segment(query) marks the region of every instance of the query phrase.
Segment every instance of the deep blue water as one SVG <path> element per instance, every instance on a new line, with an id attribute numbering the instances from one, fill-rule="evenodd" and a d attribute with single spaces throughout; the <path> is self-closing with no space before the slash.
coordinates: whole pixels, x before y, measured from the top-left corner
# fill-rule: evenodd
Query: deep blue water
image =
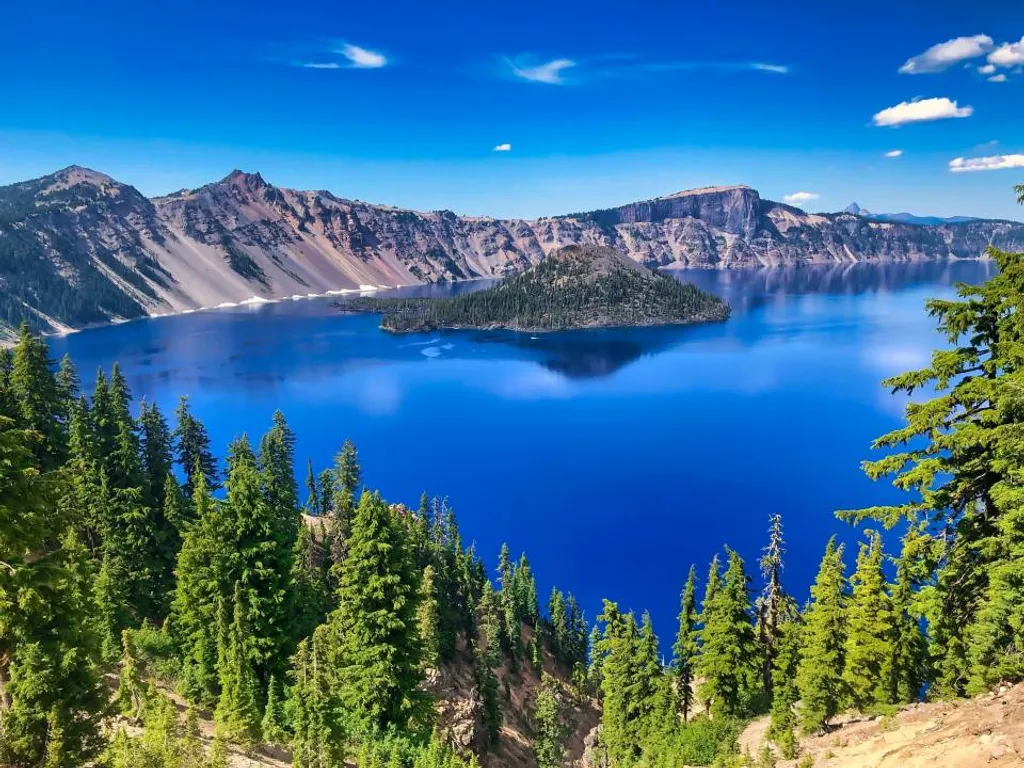
<path id="1" fill-rule="evenodd" d="M 391 337 L 377 329 L 377 317 L 339 315 L 328 300 L 310 300 L 205 312 L 90 330 L 53 341 L 55 356 L 70 352 L 84 379 L 118 359 L 137 398 L 155 400 L 170 414 L 182 392 L 205 422 L 220 453 L 243 430 L 256 440 L 279 407 L 298 434 L 297 461 L 303 473 L 308 455 L 319 470 L 348 437 L 357 443 L 367 485 L 381 488 L 387 499 L 415 504 L 421 491 L 450 497 L 467 540 L 475 540 L 491 567 L 502 542 L 528 553 L 546 593 L 552 583 L 575 593 L 593 618 L 604 596 L 638 610 L 649 608 L 665 645 L 671 644 L 680 587 L 692 562 L 703 578 L 710 557 L 726 543 L 739 550 L 754 572 L 770 513 L 782 512 L 788 538 L 787 584 L 802 602 L 830 533 L 854 542 L 856 533 L 831 515 L 834 510 L 884 502 L 896 496 L 888 485 L 869 482 L 858 468 L 873 438 L 899 423 L 904 402 L 878 385 L 884 376 L 924 364 L 939 339 L 922 306 L 927 297 L 951 295 L 953 281 L 979 282 L 993 270 L 988 263 L 959 263 L 688 273 L 679 275 L 723 296 L 733 305 L 733 317 L 724 324 L 688 328 L 574 332 L 549 335 L 454 333 Z"/>

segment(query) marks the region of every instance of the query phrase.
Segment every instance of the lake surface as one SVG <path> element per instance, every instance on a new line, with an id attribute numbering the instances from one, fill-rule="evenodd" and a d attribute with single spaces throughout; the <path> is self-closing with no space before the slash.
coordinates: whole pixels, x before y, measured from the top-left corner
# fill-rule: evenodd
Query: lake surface
<path id="1" fill-rule="evenodd" d="M 367 485 L 380 488 L 388 500 L 415 504 L 421 491 L 450 497 L 466 539 L 475 541 L 492 568 L 502 541 L 530 556 L 545 596 L 553 583 L 577 595 L 592 619 L 605 596 L 627 608 L 650 609 L 665 648 L 671 645 L 679 592 L 692 562 L 703 580 L 710 557 L 727 542 L 745 557 L 753 573 L 771 513 L 782 513 L 788 539 L 787 585 L 803 602 L 829 535 L 837 532 L 852 545 L 857 532 L 833 518 L 833 510 L 887 502 L 897 495 L 887 484 L 869 482 L 858 468 L 874 438 L 900 422 L 904 402 L 878 385 L 885 376 L 925 364 L 939 339 L 923 308 L 925 298 L 951 295 L 954 281 L 981 282 L 995 269 L 987 262 L 947 263 L 679 273 L 730 301 L 734 316 L 724 324 L 685 328 L 574 332 L 544 335 L 465 332 L 394 337 L 379 331 L 376 317 L 339 315 L 328 300 L 307 300 L 195 313 L 90 330 L 53 341 L 55 356 L 70 352 L 84 379 L 118 359 L 137 398 L 156 400 L 169 415 L 183 393 L 206 424 L 221 457 L 229 441 L 245 431 L 256 441 L 280 407 L 298 436 L 297 463 L 304 474 L 307 455 L 321 469 L 347 437 L 357 443 Z M 477 286 L 414 288 L 438 294 Z"/>

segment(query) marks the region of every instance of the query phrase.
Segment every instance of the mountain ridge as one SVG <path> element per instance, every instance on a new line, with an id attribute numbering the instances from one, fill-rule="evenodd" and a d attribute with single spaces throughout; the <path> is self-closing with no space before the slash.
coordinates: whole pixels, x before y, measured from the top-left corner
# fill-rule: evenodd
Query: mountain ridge
<path id="1" fill-rule="evenodd" d="M 37 329 L 50 332 L 253 300 L 269 300 L 418 283 L 507 276 L 521 272 L 558 247 L 579 244 L 613 247 L 646 266 L 723 268 L 979 257 L 992 244 L 1007 250 L 1024 250 L 1024 223 L 990 220 L 928 226 L 876 221 L 849 213 L 812 214 L 765 198 L 748 185 L 705 187 L 609 208 L 533 219 L 460 216 L 449 210 L 416 211 L 344 198 L 326 190 L 296 190 L 272 185 L 260 174 L 234 170 L 219 181 L 147 199 L 134 187 L 82 166 L 70 166 L 47 176 L 0 188 L 0 327 L 27 321 Z"/>

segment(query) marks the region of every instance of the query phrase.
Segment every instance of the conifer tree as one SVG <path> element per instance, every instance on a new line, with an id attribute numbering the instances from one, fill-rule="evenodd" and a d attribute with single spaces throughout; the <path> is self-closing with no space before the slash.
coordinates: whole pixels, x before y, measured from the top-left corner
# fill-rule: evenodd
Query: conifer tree
<path id="1" fill-rule="evenodd" d="M 561 768 L 565 760 L 565 746 L 566 728 L 563 722 L 556 685 L 553 679 L 546 674 L 537 697 L 533 719 L 533 750 L 538 768 Z"/>
<path id="2" fill-rule="evenodd" d="M 557 588 L 553 588 L 548 603 L 548 613 L 553 649 L 556 658 L 560 664 L 572 666 L 569 656 L 569 647 L 570 643 L 567 608 L 564 596 Z"/>
<path id="3" fill-rule="evenodd" d="M 699 635 L 697 627 L 699 618 L 696 603 L 696 567 L 691 565 L 685 585 L 681 595 L 678 630 L 673 650 L 673 660 L 672 669 L 674 674 L 677 699 L 676 710 L 685 723 L 688 719 L 692 710 L 694 701 L 695 669 L 699 648 Z"/>
<path id="4" fill-rule="evenodd" d="M 17 426 L 35 433 L 39 438 L 25 444 L 30 445 L 39 466 L 43 471 L 55 469 L 66 457 L 66 436 L 61 415 L 65 410 L 61 391 L 53 371 L 53 362 L 49 355 L 49 350 L 45 341 L 32 336 L 27 325 L 23 324 L 20 328 L 11 363 L 11 368 L 7 381 L 11 401 L 15 406 Z"/>
<path id="5" fill-rule="evenodd" d="M 311 635 L 314 629 L 326 619 L 330 602 L 328 579 L 328 571 L 329 563 L 327 554 L 310 527 L 303 522 L 299 522 L 291 570 L 290 587 L 294 602 L 293 637 L 295 642 Z"/>
<path id="6" fill-rule="evenodd" d="M 418 576 L 397 517 L 378 495 L 365 492 L 353 518 L 347 556 L 341 564 L 336 608 L 327 621 L 333 639 L 332 662 L 337 670 L 340 696 L 355 720 L 365 727 L 404 726 L 420 713 L 422 702 L 417 686 L 421 679 L 421 647 L 416 619 Z"/>
<path id="7" fill-rule="evenodd" d="M 498 683 L 494 670 L 501 666 L 502 657 L 501 644 L 503 638 L 499 599 L 490 581 L 486 580 L 483 587 L 483 592 L 478 604 L 479 630 L 482 643 L 475 644 L 476 678 L 476 685 L 483 707 L 482 717 L 486 736 L 486 745 L 490 747 L 496 743 L 500 730 L 502 719 L 497 697 Z"/>
<path id="8" fill-rule="evenodd" d="M 261 725 L 261 734 L 263 742 L 284 747 L 288 741 L 284 696 L 277 678 L 271 676 L 267 688 L 267 698 Z"/>
<path id="9" fill-rule="evenodd" d="M 846 699 L 843 674 L 847 631 L 846 605 L 847 594 L 842 545 L 837 546 L 833 537 L 829 541 L 814 584 L 811 589 L 812 600 L 806 612 L 797 681 L 801 702 L 798 716 L 802 729 L 810 734 L 824 729 Z"/>
<path id="10" fill-rule="evenodd" d="M 921 628 L 921 615 L 915 604 L 914 580 L 927 567 L 923 562 L 922 550 L 930 541 L 913 528 L 904 537 L 902 552 L 896 564 L 896 578 L 891 590 L 892 611 L 894 626 L 892 659 L 889 665 L 892 671 L 891 698 L 892 702 L 905 704 L 917 701 L 926 682 L 928 671 L 927 656 L 928 652 L 926 640 Z"/>
<path id="11" fill-rule="evenodd" d="M 219 634 L 218 669 L 220 692 L 215 715 L 218 733 L 226 739 L 245 744 L 252 744 L 259 740 L 261 720 L 259 701 L 258 681 L 252 661 L 254 640 L 249 631 L 246 618 L 247 612 L 243 604 L 244 594 L 240 584 L 236 582 L 234 593 L 233 608 L 229 620 L 227 606 L 222 607 Z"/>
<path id="12" fill-rule="evenodd" d="M 757 633 L 763 656 L 762 667 L 762 687 L 767 699 L 771 699 L 774 661 L 779 640 L 779 628 L 783 622 L 791 618 L 795 611 L 794 600 L 784 591 L 781 580 L 785 550 L 781 515 L 775 514 L 770 517 L 769 542 L 763 551 L 759 565 L 765 584 L 763 591 L 757 602 Z"/>
<path id="13" fill-rule="evenodd" d="M 114 703 L 119 712 L 130 719 L 137 721 L 143 716 L 144 690 L 140 664 L 132 637 L 131 631 L 126 629 L 122 634 L 122 640 L 123 650 L 119 674 L 119 682 Z"/>
<path id="14" fill-rule="evenodd" d="M 436 668 L 440 659 L 438 604 L 435 588 L 434 567 L 429 564 L 423 571 L 420 581 L 419 594 L 419 603 L 417 609 L 417 623 L 422 646 L 422 660 L 426 668 Z"/>
<path id="15" fill-rule="evenodd" d="M 339 715 L 338 701 L 333 672 L 326 650 L 330 631 L 326 625 L 321 625 L 312 636 L 300 642 L 294 658 L 292 699 L 294 704 L 294 718 L 293 765 L 297 768 L 340 768 L 344 765 L 346 737 Z"/>
<path id="16" fill-rule="evenodd" d="M 175 414 L 177 425 L 173 435 L 175 447 L 175 456 L 185 475 L 183 490 L 186 497 L 190 499 L 194 496 L 199 474 L 203 476 L 206 487 L 211 491 L 216 490 L 219 482 L 217 463 L 210 449 L 210 440 L 204 425 L 190 411 L 187 397 L 182 396 Z"/>
<path id="17" fill-rule="evenodd" d="M 699 693 L 713 716 L 737 717 L 751 711 L 759 685 L 757 643 L 751 619 L 752 609 L 749 592 L 749 578 L 745 572 L 742 560 L 736 551 L 728 550 L 728 566 L 721 586 L 714 586 L 714 575 L 718 571 L 713 568 L 708 587 L 711 596 L 702 613 L 701 652 L 697 662 L 696 672 L 703 680 L 699 687 Z"/>
<path id="18" fill-rule="evenodd" d="M 571 669 L 585 670 L 587 663 L 588 637 L 588 627 L 583 613 L 574 596 L 570 593 L 566 598 L 568 645 L 566 651 L 568 663 Z"/>
<path id="19" fill-rule="evenodd" d="M 797 679 L 799 669 L 802 626 L 800 617 L 788 617 L 778 627 L 778 636 L 777 651 L 773 660 L 773 683 L 768 738 L 774 742 L 785 759 L 793 759 L 796 755 L 797 743 L 796 734 L 797 718 L 795 708 L 800 696 Z"/>
<path id="20" fill-rule="evenodd" d="M 611 765 L 629 765 L 639 757 L 641 751 L 639 718 L 641 711 L 633 691 L 638 676 L 640 637 L 633 614 L 621 615 L 616 604 L 605 600 L 603 613 L 598 619 L 605 624 L 599 647 L 601 655 L 602 737 Z"/>
<path id="21" fill-rule="evenodd" d="M 850 704 L 863 711 L 877 705 L 890 702 L 891 692 L 894 628 L 891 601 L 886 593 L 881 538 L 877 532 L 867 531 L 868 542 L 861 544 L 856 569 L 851 579 L 852 591 L 847 610 L 847 633 L 844 652 L 845 662 L 843 677 Z"/>

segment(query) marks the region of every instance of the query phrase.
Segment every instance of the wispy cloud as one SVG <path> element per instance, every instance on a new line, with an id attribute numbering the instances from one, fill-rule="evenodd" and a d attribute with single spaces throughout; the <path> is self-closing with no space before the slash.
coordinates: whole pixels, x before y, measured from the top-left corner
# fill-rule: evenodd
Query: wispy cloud
<path id="1" fill-rule="evenodd" d="M 353 68 L 368 69 L 382 68 L 387 65 L 388 59 L 383 54 L 352 44 L 347 43 L 335 52 L 345 57 Z"/>
<path id="2" fill-rule="evenodd" d="M 1024 65 L 1024 36 L 1017 42 L 1008 42 L 1001 45 L 988 55 L 987 60 L 990 65 L 1006 68 Z"/>
<path id="3" fill-rule="evenodd" d="M 890 158 L 897 158 L 903 156 L 903 150 L 899 149 L 895 149 L 885 153 L 883 157 Z"/>
<path id="4" fill-rule="evenodd" d="M 507 152 L 511 151 L 512 147 L 511 143 L 501 143 L 494 147 L 493 150 L 495 152 Z"/>
<path id="5" fill-rule="evenodd" d="M 800 206 L 817 199 L 821 196 L 816 193 L 803 191 L 799 191 L 782 197 L 785 203 L 796 206 Z"/>
<path id="6" fill-rule="evenodd" d="M 296 62 L 295 66 L 312 69 L 322 69 L 327 70 L 340 69 L 341 65 L 336 62 Z"/>
<path id="7" fill-rule="evenodd" d="M 995 65 L 991 64 L 987 64 L 978 67 L 978 72 L 983 75 L 989 75 L 994 73 L 996 69 Z"/>
<path id="8" fill-rule="evenodd" d="M 783 65 L 757 62 L 753 62 L 748 66 L 754 70 L 778 74 L 788 74 L 790 70 L 789 66 Z"/>
<path id="9" fill-rule="evenodd" d="M 966 118 L 973 114 L 973 107 L 968 106 L 960 107 L 956 101 L 943 97 L 937 97 L 904 102 L 882 110 L 874 115 L 872 120 L 875 126 L 894 127 L 910 123 L 931 121 L 954 118 Z"/>
<path id="10" fill-rule="evenodd" d="M 969 158 L 958 157 L 950 161 L 948 167 L 951 172 L 963 172 L 986 171 L 1020 168 L 1024 168 L 1024 154 L 1007 154 L 983 157 Z"/>
<path id="11" fill-rule="evenodd" d="M 987 78 L 988 82 L 999 83 L 1006 82 L 1008 77 L 1004 74 L 1000 73 L 1000 74 L 993 75 Z"/>
<path id="12" fill-rule="evenodd" d="M 922 53 L 907 60 L 898 70 L 900 74 L 923 74 L 940 72 L 959 62 L 979 57 L 991 51 L 994 45 L 993 39 L 986 35 L 976 35 L 954 38 L 932 46 Z"/>
<path id="13" fill-rule="evenodd" d="M 562 84 L 566 83 L 562 73 L 566 70 L 576 66 L 576 62 L 567 58 L 558 58 L 539 64 L 521 59 L 513 59 L 509 58 L 505 60 L 510 70 L 515 77 L 527 81 L 548 84 Z"/>
<path id="14" fill-rule="evenodd" d="M 594 80 L 634 78 L 663 73 L 692 71 L 757 72 L 780 75 L 790 74 L 791 69 L 788 65 L 776 63 L 741 61 L 724 62 L 680 60 L 654 60 L 635 55 L 623 54 L 600 56 L 583 59 L 573 59 L 565 57 L 542 61 L 533 56 L 525 54 L 517 57 L 507 57 L 503 59 L 506 71 L 515 77 L 526 81 L 560 85 L 581 83 Z"/>

